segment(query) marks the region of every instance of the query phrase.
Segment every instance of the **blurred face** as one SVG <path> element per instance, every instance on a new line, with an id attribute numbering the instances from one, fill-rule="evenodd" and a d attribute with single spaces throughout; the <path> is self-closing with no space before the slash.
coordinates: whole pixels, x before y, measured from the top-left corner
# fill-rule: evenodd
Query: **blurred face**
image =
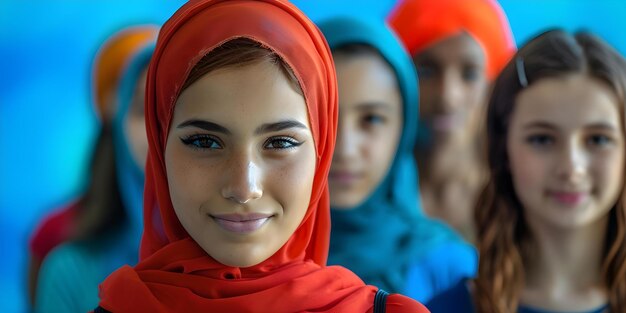
<path id="1" fill-rule="evenodd" d="M 385 177 L 394 158 L 400 137 L 402 125 L 402 99 L 395 74 L 390 67 L 382 58 L 374 54 L 350 55 L 341 53 L 335 56 L 339 95 L 339 120 L 337 141 L 329 177 L 330 201 L 333 208 L 353 208 L 365 201 Z"/>
<path id="2" fill-rule="evenodd" d="M 194 240 L 214 259 L 227 266 L 248 267 L 258 264 L 267 259 L 282 247 L 300 224 L 308 208 L 316 164 L 316 153 L 304 98 L 297 92 L 278 66 L 265 61 L 250 65 L 218 69 L 205 75 L 182 92 L 176 104 L 166 146 L 165 159 L 170 193 L 174 209 L 182 225 Z"/>
<path id="3" fill-rule="evenodd" d="M 131 104 L 125 118 L 124 125 L 124 130 L 131 154 L 136 164 L 143 170 L 147 159 L 148 146 L 145 122 L 144 108 L 145 90 L 147 71 L 147 67 L 140 76 L 136 84 Z"/>
<path id="4" fill-rule="evenodd" d="M 484 52 L 480 46 L 473 38 L 466 34 L 460 34 L 437 42 L 414 57 L 414 61 L 419 74 L 420 100 L 420 120 L 431 130 L 435 146 L 461 142 L 471 140 L 479 109 L 486 101 L 488 85 L 485 74 L 486 61 Z"/>
<path id="5" fill-rule="evenodd" d="M 515 191 L 524 209 L 525 215 L 531 226 L 544 225 L 544 227 L 565 229 L 588 225 L 604 217 L 615 204 L 623 186 L 624 160 L 624 139 L 618 102 L 610 89 L 601 82 L 585 75 L 577 74 L 563 77 L 542 79 L 521 92 L 517 97 L 509 128 L 507 147 Z"/>

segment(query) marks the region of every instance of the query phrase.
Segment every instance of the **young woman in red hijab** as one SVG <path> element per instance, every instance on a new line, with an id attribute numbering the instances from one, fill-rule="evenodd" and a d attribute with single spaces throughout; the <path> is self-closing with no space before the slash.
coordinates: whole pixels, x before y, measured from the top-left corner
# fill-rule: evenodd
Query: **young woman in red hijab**
<path id="1" fill-rule="evenodd" d="M 515 51 L 515 46 L 507 19 L 496 0 L 404 0 L 391 14 L 389 21 L 411 55 L 419 75 L 420 105 L 420 126 L 415 154 L 418 163 L 420 187 L 424 210 L 431 216 L 444 220 L 462 234 L 468 241 L 474 241 L 472 214 L 476 198 L 486 180 L 485 167 L 482 163 L 480 129 L 484 119 L 484 110 L 492 82 Z"/>
<path id="2" fill-rule="evenodd" d="M 387 295 L 373 286 L 366 286 L 356 275 L 341 267 L 326 267 L 330 230 L 327 177 L 334 148 L 337 123 L 337 90 L 333 60 L 323 36 L 306 16 L 289 3 L 277 0 L 253 1 L 202 0 L 189 2 L 176 12 L 162 28 L 149 70 L 146 89 L 146 118 L 149 146 L 144 203 L 144 230 L 138 266 L 118 269 L 100 287 L 101 302 L 97 312 L 373 312 L 428 312 L 419 303 L 400 295 Z"/>

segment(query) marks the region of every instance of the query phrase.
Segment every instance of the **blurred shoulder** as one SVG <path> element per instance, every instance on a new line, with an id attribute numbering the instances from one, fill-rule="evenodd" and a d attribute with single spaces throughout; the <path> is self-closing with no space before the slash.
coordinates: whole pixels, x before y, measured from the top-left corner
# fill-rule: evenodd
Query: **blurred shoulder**
<path id="1" fill-rule="evenodd" d="M 478 266 L 478 252 L 473 246 L 461 240 L 451 240 L 443 242 L 432 248 L 429 252 L 419 259 L 414 261 L 409 267 L 407 273 L 407 279 L 403 294 L 420 301 L 429 301 L 434 296 L 451 288 L 461 281 L 475 277 Z"/>
<path id="2" fill-rule="evenodd" d="M 469 281 L 463 280 L 451 288 L 441 293 L 428 302 L 426 305 L 431 312 L 436 313 L 440 312 L 443 313 L 449 312 L 468 313 L 474 313 L 474 309 L 470 290 L 468 285 Z"/>
<path id="3" fill-rule="evenodd" d="M 415 300 L 400 294 L 391 294 L 387 297 L 386 310 L 387 313 L 407 313 L 411 312 L 420 313 L 427 313 L 430 311 L 423 305 Z"/>

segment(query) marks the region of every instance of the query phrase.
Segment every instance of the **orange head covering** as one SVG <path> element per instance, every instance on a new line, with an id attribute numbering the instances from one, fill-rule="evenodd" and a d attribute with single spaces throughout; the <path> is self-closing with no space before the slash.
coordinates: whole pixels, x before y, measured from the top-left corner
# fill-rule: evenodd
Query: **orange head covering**
<path id="1" fill-rule="evenodd" d="M 486 69 L 486 75 L 489 80 L 493 80 L 515 52 L 516 48 L 507 18 L 498 3 L 494 0 L 405 0 L 390 14 L 389 21 L 411 55 L 416 55 L 431 45 L 441 40 L 465 31 L 476 40 L 485 52 L 487 64 Z"/>
<path id="2" fill-rule="evenodd" d="M 309 311 L 366 312 L 372 309 L 376 288 L 366 285 L 354 274 L 341 267 L 325 267 L 329 243 L 330 228 L 327 177 L 333 153 L 337 123 L 338 96 L 333 62 L 327 44 L 315 25 L 291 4 L 280 0 L 199 0 L 188 2 L 171 17 L 162 28 L 148 72 L 146 95 L 146 119 L 149 147 L 144 200 L 144 233 L 140 250 L 140 263 L 133 268 L 126 266 L 113 273 L 100 287 L 101 307 L 112 312 L 148 311 L 153 312 L 296 312 Z M 302 222 L 284 246 L 271 257 L 257 265 L 246 268 L 229 267 L 216 261 L 191 238 L 177 218 L 170 198 L 164 158 L 167 137 L 175 103 L 182 86 L 192 69 L 206 54 L 227 41 L 240 37 L 249 38 L 276 52 L 293 70 L 302 87 L 317 154 L 317 163 L 310 203 Z M 390 297 L 387 303 L 402 309 L 396 312 L 421 311 L 419 304 L 405 298 Z"/>
<path id="3" fill-rule="evenodd" d="M 112 112 L 114 108 L 110 107 L 111 103 L 106 103 L 107 95 L 117 88 L 125 67 L 130 58 L 149 43 L 155 39 L 158 33 L 158 27 L 151 25 L 141 25 L 127 28 L 115 34 L 107 40 L 99 50 L 93 65 L 93 79 L 94 101 L 98 115 L 103 120 L 110 120 L 112 117 Z M 114 95 L 110 99 L 117 99 Z"/>

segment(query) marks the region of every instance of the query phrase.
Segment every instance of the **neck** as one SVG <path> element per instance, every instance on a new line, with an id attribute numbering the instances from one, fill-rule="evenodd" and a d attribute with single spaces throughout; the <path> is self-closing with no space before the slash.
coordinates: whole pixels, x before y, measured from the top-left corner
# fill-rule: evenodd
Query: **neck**
<path id="1" fill-rule="evenodd" d="M 467 171 L 472 169 L 472 166 L 468 166 L 468 162 L 474 164 L 477 160 L 476 149 L 472 146 L 463 142 L 455 144 L 438 145 L 428 149 L 416 151 L 415 156 L 418 164 L 420 180 L 420 184 L 425 184 L 433 186 L 442 185 Z"/>
<path id="2" fill-rule="evenodd" d="M 475 243 L 475 231 L 473 215 L 475 202 L 484 182 L 482 168 L 475 150 L 470 147 L 462 147 L 458 146 L 450 147 L 445 151 L 441 150 L 433 153 L 418 151 L 417 158 L 419 173 L 419 184 L 423 210 L 428 216 L 442 220 L 452 227 L 471 243 Z"/>
<path id="3" fill-rule="evenodd" d="M 589 310 L 599 307 L 607 302 L 606 290 L 603 285 L 601 268 L 603 260 L 608 220 L 608 215 L 588 226 L 564 229 L 528 220 L 529 227 L 533 235 L 534 253 L 525 256 L 525 284 L 520 303 L 535 307 L 554 310 Z"/>

